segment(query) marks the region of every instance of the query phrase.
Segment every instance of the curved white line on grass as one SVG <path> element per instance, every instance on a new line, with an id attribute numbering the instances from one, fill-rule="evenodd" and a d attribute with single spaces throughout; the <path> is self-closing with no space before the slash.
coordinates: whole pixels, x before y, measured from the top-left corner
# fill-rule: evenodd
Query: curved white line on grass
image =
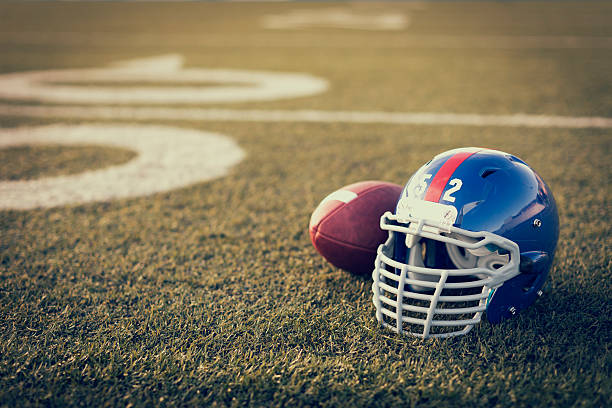
<path id="1" fill-rule="evenodd" d="M 69 69 L 20 72 L 0 75 L 0 98 L 60 103 L 89 104 L 183 104 L 265 101 L 314 95 L 325 91 L 328 87 L 327 81 L 307 74 L 240 70 L 188 68 L 182 68 L 183 58 L 178 55 L 167 55 L 158 57 L 134 60 L 114 64 L 107 68 Z M 129 87 L 97 85 L 104 82 L 112 83 L 149 82 L 155 85 Z M 221 85 L 209 86 L 197 86 L 193 83 L 213 83 Z M 183 83 L 183 86 L 170 86 Z M 158 86 L 165 83 L 169 86 Z"/>
<path id="2" fill-rule="evenodd" d="M 228 121 L 233 122 L 310 122 L 379 123 L 413 125 L 454 125 L 477 126 L 497 126 L 550 128 L 612 128 L 612 118 L 604 117 L 581 117 L 519 114 L 509 115 L 492 115 L 478 114 L 389 112 L 294 110 L 240 110 L 218 109 L 138 107 L 93 107 L 59 106 L 52 107 L 0 104 L 0 116 L 20 116 L 54 118 L 111 119 L 146 120 Z"/>
<path id="3" fill-rule="evenodd" d="M 261 20 L 261 26 L 267 29 L 300 29 L 314 27 L 324 27 L 348 29 L 373 30 L 402 30 L 409 26 L 409 18 L 402 13 L 392 12 L 379 12 L 371 10 L 364 10 L 359 13 L 349 8 L 327 8 L 323 9 L 313 9 L 291 10 L 283 14 L 273 14 L 264 16 Z"/>
<path id="4" fill-rule="evenodd" d="M 114 124 L 78 125 L 57 124 L 48 126 L 0 129 L 0 148 L 26 144 L 82 144 L 105 145 L 126 148 L 137 152 L 138 156 L 127 163 L 98 170 L 87 171 L 79 174 L 24 181 L 0 181 L 0 209 L 28 209 L 141 196 L 170 190 L 222 176 L 245 156 L 241 148 L 228 137 L 218 134 L 174 127 Z"/>

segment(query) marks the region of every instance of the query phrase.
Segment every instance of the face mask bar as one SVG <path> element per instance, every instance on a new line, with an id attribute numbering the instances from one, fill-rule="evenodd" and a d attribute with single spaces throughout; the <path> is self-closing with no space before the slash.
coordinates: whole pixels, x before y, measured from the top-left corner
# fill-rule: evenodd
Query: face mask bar
<path id="1" fill-rule="evenodd" d="M 494 290 L 519 273 L 519 264 L 520 256 L 518 244 L 490 232 L 473 232 L 451 226 L 444 226 L 434 221 L 396 216 L 387 211 L 381 218 L 381 229 L 389 231 L 389 237 L 383 245 L 379 246 L 373 274 L 373 302 L 376 308 L 376 318 L 383 326 L 399 333 L 407 333 L 420 338 L 437 337 L 448 337 L 466 334 L 478 323 Z M 412 250 L 419 250 L 419 240 L 423 238 L 441 242 L 463 248 L 467 251 L 478 252 L 485 248 L 494 248 L 509 255 L 509 261 L 497 269 L 490 267 L 479 267 L 456 269 L 436 269 L 408 264 L 392 259 L 396 237 L 397 233 L 406 234 L 406 245 Z M 454 328 L 462 329 L 432 334 L 432 329 L 451 330 Z M 423 326 L 422 333 L 410 328 L 415 326 Z M 468 294 L 454 293 L 468 290 Z M 416 291 L 414 287 L 425 289 Z M 468 314 L 469 318 L 459 318 Z M 424 315 L 424 318 L 414 317 Z M 462 237 L 466 240 L 454 238 Z M 471 306 L 460 307 L 466 304 Z"/>

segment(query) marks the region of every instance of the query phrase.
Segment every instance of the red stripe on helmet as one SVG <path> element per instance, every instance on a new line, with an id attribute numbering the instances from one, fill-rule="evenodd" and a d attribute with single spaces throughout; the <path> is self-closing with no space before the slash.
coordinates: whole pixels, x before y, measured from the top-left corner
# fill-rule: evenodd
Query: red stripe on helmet
<path id="1" fill-rule="evenodd" d="M 439 202 L 441 196 L 444 189 L 450 178 L 459 165 L 468 158 L 482 149 L 473 149 L 471 150 L 466 150 L 456 153 L 447 160 L 438 171 L 432 180 L 427 191 L 424 200 L 434 202 Z"/>

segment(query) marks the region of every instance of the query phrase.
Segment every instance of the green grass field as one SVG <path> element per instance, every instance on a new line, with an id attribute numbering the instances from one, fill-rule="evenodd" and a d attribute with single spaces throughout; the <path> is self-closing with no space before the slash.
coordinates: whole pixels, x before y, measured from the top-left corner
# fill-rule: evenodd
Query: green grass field
<path id="1" fill-rule="evenodd" d="M 612 406 L 611 195 L 612 129 L 508 126 L 414 125 L 384 123 L 90 119 L 0 114 L 0 128 L 59 123 L 125 123 L 158 124 L 222 133 L 234 139 L 248 155 L 223 178 L 145 197 L 33 210 L 0 210 L 0 406 L 177 406 Z M 305 72 L 328 80 L 330 89 L 317 95 L 283 100 L 200 105 L 190 107 L 230 109 L 417 112 L 499 115 L 522 114 L 612 118 L 612 4 L 604 2 L 450 3 L 171 3 L 2 3 L 0 7 L 0 73 L 36 70 L 101 67 L 116 61 L 173 53 L 184 55 L 186 67 Z M 559 206 L 561 233 L 555 262 L 544 296 L 521 315 L 494 327 L 485 321 L 461 338 L 423 341 L 379 329 L 374 316 L 369 277 L 357 277 L 328 265 L 311 246 L 307 230 L 310 214 L 324 196 L 342 186 L 359 180 L 378 179 L 404 184 L 415 170 L 436 154 L 456 147 L 477 145 L 511 152 L 529 163 L 550 185 Z M 0 182 L 76 173 L 129 161 L 136 153 L 123 149 L 84 145 L 65 147 L 50 145 L 0 150 Z M 409 16 L 409 26 L 397 32 L 324 27 L 277 30 L 262 29 L 260 22 L 265 15 L 336 7 L 367 15 L 389 11 Z M 42 102 L 6 99 L 0 105 L 37 106 Z"/>

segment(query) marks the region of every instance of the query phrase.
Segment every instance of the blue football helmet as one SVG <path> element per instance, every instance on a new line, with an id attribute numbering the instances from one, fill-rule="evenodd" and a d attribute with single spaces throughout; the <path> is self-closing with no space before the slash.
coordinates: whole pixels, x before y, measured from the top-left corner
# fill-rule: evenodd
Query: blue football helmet
<path id="1" fill-rule="evenodd" d="M 382 325 L 400 333 L 408 333 L 418 337 L 447 337 L 465 334 L 477 324 L 485 311 L 489 322 L 498 323 L 526 308 L 539 296 L 552 264 L 558 239 L 559 225 L 555 201 L 549 188 L 534 170 L 517 157 L 503 152 L 481 148 L 461 148 L 439 154 L 419 169 L 408 181 L 398 201 L 395 213 L 386 212 L 381 218 L 381 228 L 390 232 L 387 241 L 379 247 L 373 275 L 373 298 L 377 319 Z"/>

